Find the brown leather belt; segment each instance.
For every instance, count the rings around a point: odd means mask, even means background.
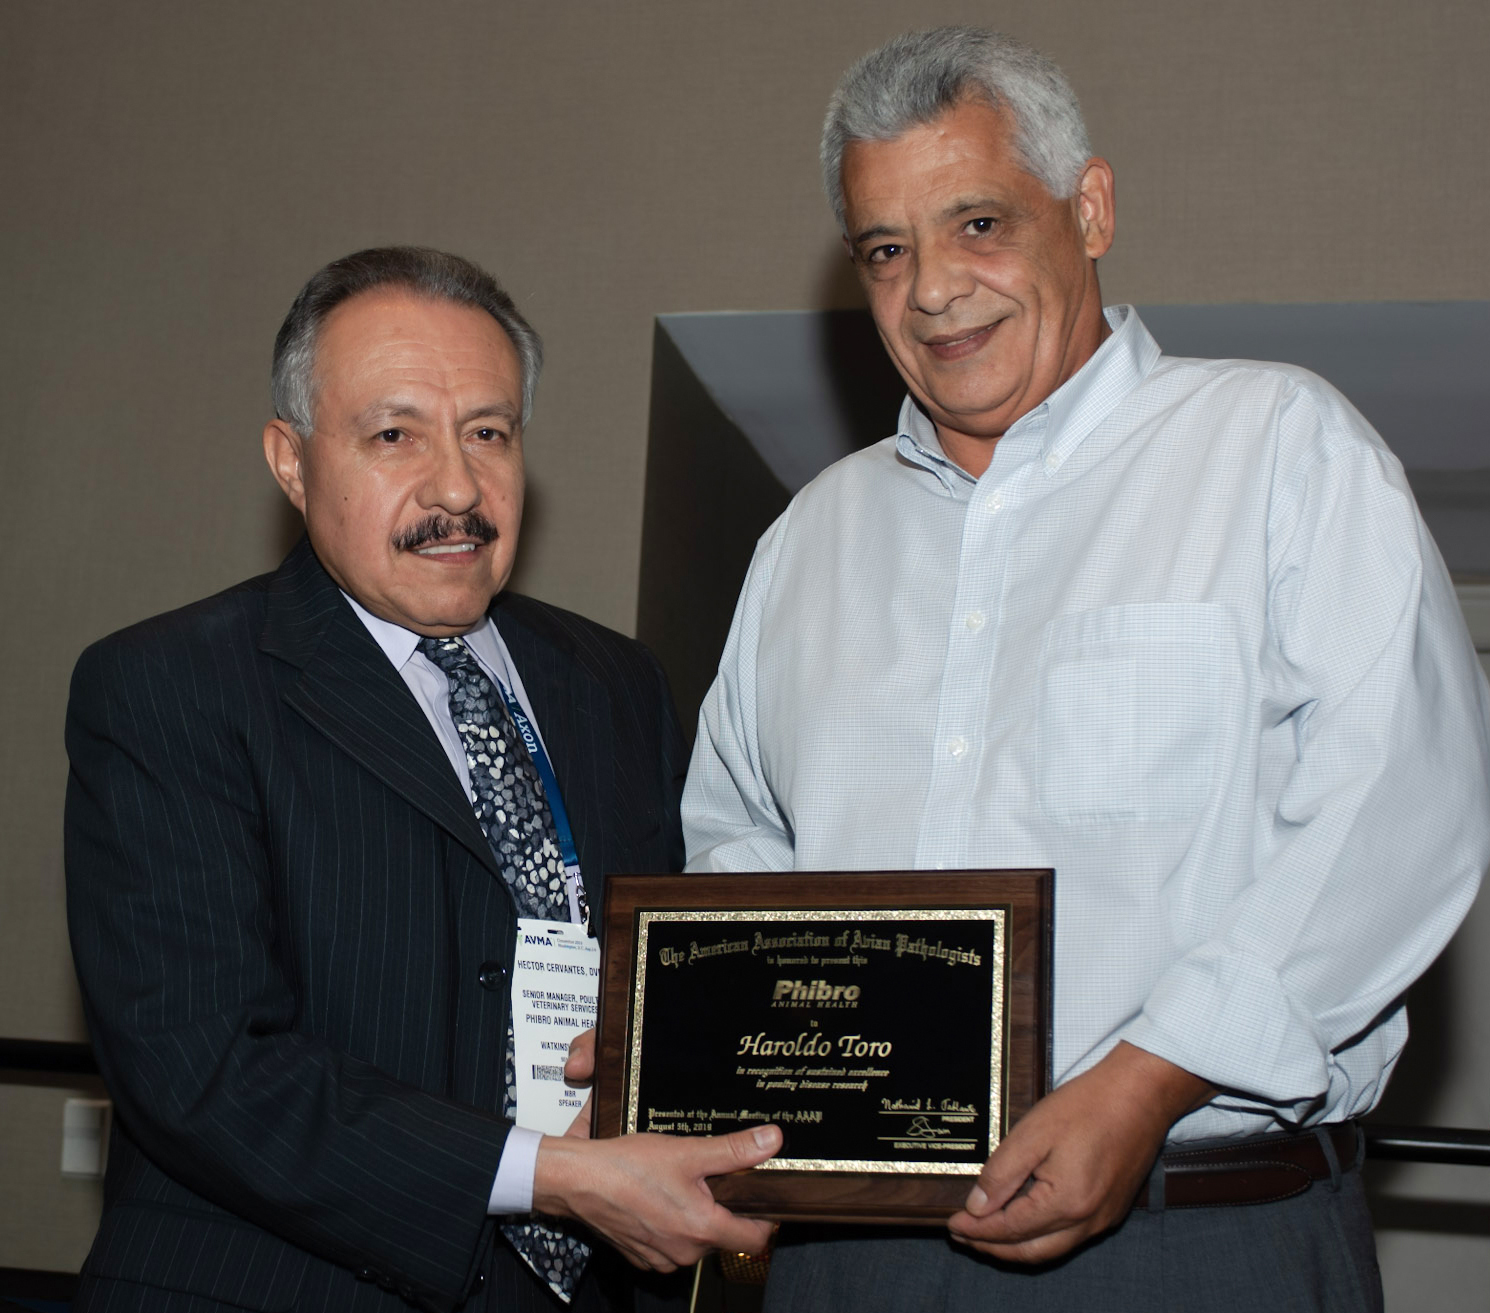
[[[1244,1205],[1274,1202],[1302,1194],[1314,1184],[1355,1166],[1358,1152],[1358,1132],[1355,1122],[1344,1122],[1297,1134],[1257,1136],[1227,1144],[1209,1144],[1162,1154],[1163,1209]],[[1150,1209],[1150,1189],[1158,1174],[1157,1170],[1135,1198],[1134,1208]],[[1337,1160],[1332,1166],[1321,1143],[1321,1134],[1329,1140]]]

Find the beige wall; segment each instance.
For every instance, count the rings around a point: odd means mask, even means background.
[[[10,418],[0,508],[6,543],[0,654],[19,677],[1,694],[0,1034],[79,1035],[60,935],[58,808],[65,767],[58,734],[70,662],[90,638],[273,565],[290,529],[257,452],[271,336],[298,284],[322,261],[369,242],[418,241],[466,252],[497,269],[550,342],[550,365],[528,441],[533,494],[518,583],[625,630],[634,620],[651,318],[667,310],[812,308],[853,299],[815,176],[815,136],[826,94],[846,61],[905,24],[905,6],[887,0],[450,3],[10,3],[0,8],[0,100],[6,188],[0,351]],[[1479,219],[1490,199],[1482,133],[1490,118],[1490,8],[1480,0],[1427,0],[1416,7],[1370,0],[1255,0],[1247,6],[1014,0],[1001,6],[940,2],[916,6],[917,21],[993,20],[1046,46],[1069,70],[1119,179],[1120,237],[1103,270],[1109,298],[1148,301],[1425,299],[1490,297]]]
[[[826,94],[848,60],[907,24],[908,7],[883,0],[429,2],[292,0],[226,5],[9,0],[0,9],[0,175],[6,183],[0,263],[0,360],[8,415],[0,503],[5,549],[0,657],[10,674],[0,702],[0,1036],[81,1037],[61,914],[60,809],[65,767],[60,738],[67,672],[83,644],[115,627],[273,566],[291,531],[257,453],[271,336],[299,283],[321,262],[364,244],[409,240],[456,249],[496,269],[549,341],[550,363],[528,444],[533,503],[518,584],[626,630],[635,612],[651,318],[669,310],[814,308],[853,301],[815,174],[815,136]],[[1119,180],[1120,237],[1102,272],[1110,300],[1203,301],[1490,298],[1480,219],[1490,202],[1483,133],[1490,120],[1490,8],[1480,0],[1253,0],[1245,6],[1017,0],[999,6],[932,1],[914,6],[914,22],[991,21],[1040,43],[1066,65]]]
[[[98,1181],[60,1175],[61,1131],[67,1098],[99,1099],[105,1096],[101,1082],[87,1078],[59,1077],[55,1084],[43,1078],[0,1084],[0,1250],[0,1267],[23,1267],[52,1272],[76,1272],[88,1252],[101,1213],[102,1191]]]

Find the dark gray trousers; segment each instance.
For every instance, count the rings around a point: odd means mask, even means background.
[[[1298,1197],[1273,1204],[1131,1213],[1122,1225],[1059,1262],[1034,1269],[998,1263],[948,1241],[944,1232],[880,1232],[865,1228],[828,1234],[810,1227],[784,1231],[774,1257],[765,1302],[766,1313],[903,1313],[907,1310],[992,1310],[1001,1313],[1381,1313],[1383,1300],[1373,1237],[1358,1170],[1348,1170],[1335,1183],[1318,1183]]]

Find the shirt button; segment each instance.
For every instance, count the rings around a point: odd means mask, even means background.
[[[979,632],[984,626],[986,622],[984,614],[978,610],[972,610],[965,616],[965,625],[968,631],[975,633]]]
[[[485,988],[489,990],[496,990],[501,988],[506,974],[506,968],[502,963],[495,961],[488,961],[481,964],[478,973],[478,981]]]
[[[947,750],[954,759],[960,759],[966,754],[968,747],[966,740],[960,736],[954,736],[947,741]]]
[[[984,500],[983,507],[984,511],[989,514],[995,513],[1001,509],[1003,504],[1003,500],[1000,493],[994,493]]]
[[[1055,454],[1051,453],[1045,457],[1044,465],[1047,472],[1053,472],[1057,469],[1059,462]]]

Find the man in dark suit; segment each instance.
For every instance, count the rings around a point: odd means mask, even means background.
[[[765,1160],[780,1143],[775,1128],[711,1140],[637,1136],[608,1141],[546,1134],[513,1122],[510,989],[518,915],[583,920],[608,871],[677,869],[682,746],[662,671],[640,645],[571,614],[507,593],[523,503],[522,436],[542,355],[538,340],[497,284],[470,263],[434,252],[390,247],[329,264],[301,292],[275,344],[275,418],[263,434],[271,471],[306,521],[307,535],[275,573],[104,639],[78,661],[68,713],[67,875],[71,937],[96,1055],[118,1109],[102,1224],[81,1281],[78,1309],[515,1309],[612,1307],[603,1245],[582,1280],[572,1232],[610,1243],[636,1265],[667,1271],[712,1247],[762,1249],[768,1229],[714,1205],[704,1178]],[[530,1216],[567,1221],[573,1230],[523,1228]],[[569,1074],[584,1077],[589,1054],[576,1053]],[[513,726],[535,730],[526,751]]]

